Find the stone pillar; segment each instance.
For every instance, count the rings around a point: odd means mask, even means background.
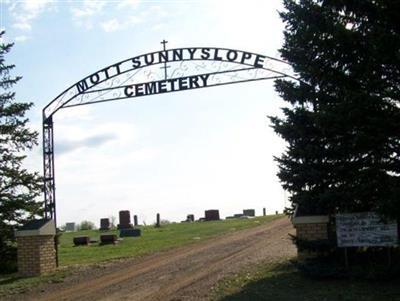
[[[55,231],[55,225],[53,220],[35,220],[22,227],[16,234],[17,244],[18,273],[22,276],[37,276],[57,270],[56,269]]]
[[[137,215],[134,215],[134,225],[135,227],[138,226],[138,219]]]
[[[302,224],[298,224],[295,226],[296,230],[296,235],[299,239],[303,240],[307,240],[311,241],[316,240],[323,240],[328,239],[328,232],[327,223],[304,223]]]
[[[328,228],[329,216],[299,216],[295,213],[292,222],[296,230],[296,237],[301,240],[306,241],[311,241],[328,240]],[[305,250],[298,249],[298,259],[303,260],[311,257],[315,257],[318,253]]]
[[[263,216],[266,216],[266,208],[263,208]]]

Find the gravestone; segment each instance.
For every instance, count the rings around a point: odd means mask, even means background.
[[[118,241],[117,235],[113,234],[102,234],[100,237],[100,242],[102,245],[107,244],[116,244]]]
[[[207,221],[211,221],[220,220],[219,211],[220,210],[206,210],[205,213],[205,220]]]
[[[111,226],[110,227],[110,222],[109,218],[101,218],[100,223],[100,230],[102,231],[106,231],[110,230]]]
[[[76,226],[74,222],[68,222],[70,223],[66,223],[65,230],[67,232],[75,232],[76,230]]]
[[[78,236],[73,238],[73,242],[75,246],[88,245],[90,244],[90,240],[89,236]]]
[[[254,217],[255,215],[255,210],[253,209],[244,209],[243,211],[243,215],[246,216]]]
[[[266,208],[263,208],[263,216],[266,216]]]
[[[161,214],[157,213],[156,220],[156,225],[155,225],[157,228],[161,226],[160,219],[160,215]]]
[[[134,226],[137,227],[138,225],[138,219],[137,215],[134,215]]]
[[[137,237],[141,236],[141,230],[139,229],[121,229],[120,232],[119,236],[122,237]]]
[[[133,228],[133,226],[131,223],[130,211],[128,210],[124,210],[119,212],[119,223],[117,227],[119,229],[126,229]]]
[[[195,218],[193,214],[188,214],[187,217],[186,221],[189,222],[194,222]]]

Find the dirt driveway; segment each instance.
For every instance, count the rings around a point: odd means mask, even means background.
[[[177,249],[133,260],[126,260],[100,267],[84,270],[79,274],[68,277],[63,283],[47,285],[24,295],[13,296],[12,300],[153,300],[208,300],[210,291],[213,286],[218,280],[238,271],[249,265],[262,261],[273,261],[282,258],[295,255],[295,249],[288,237],[293,230],[292,226],[287,218],[282,218],[257,227],[229,234]]]

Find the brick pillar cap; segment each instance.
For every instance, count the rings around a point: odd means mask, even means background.
[[[22,227],[18,230],[16,232],[16,237],[36,236],[55,235],[56,233],[54,220],[50,219],[37,219],[39,220],[34,220],[29,222]]]

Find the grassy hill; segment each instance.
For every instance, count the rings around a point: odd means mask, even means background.
[[[59,249],[59,261],[61,266],[76,264],[86,264],[126,257],[140,256],[181,246],[200,241],[215,236],[224,234],[230,232],[257,226],[268,222],[283,216],[281,215],[273,215],[271,216],[259,217],[248,219],[236,219],[207,222],[181,223],[176,223],[165,225],[160,228],[156,228],[153,226],[140,227],[142,231],[142,237],[125,238],[119,244],[113,245],[104,245],[94,244],[87,246],[81,246],[75,247],[73,243],[73,237],[76,236],[86,235],[94,239],[98,240],[102,232],[96,230],[90,231],[69,232],[61,234]],[[111,233],[118,234],[118,230],[106,232]]]

